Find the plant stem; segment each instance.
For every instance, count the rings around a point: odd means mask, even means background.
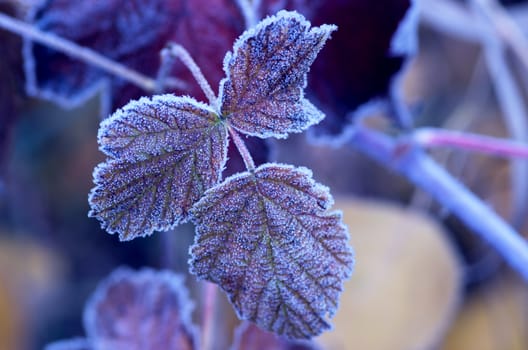
[[[174,63],[175,57],[171,55],[168,49],[165,48],[160,51],[160,66],[158,70],[156,78],[155,91],[157,93],[162,93],[164,89],[165,83],[169,75]]]
[[[214,329],[212,325],[213,325],[215,311],[216,297],[216,290],[217,288],[215,284],[208,282],[204,282],[203,301],[202,328],[202,336],[201,349],[208,350],[212,349],[212,343],[213,333]]]
[[[248,29],[256,25],[257,21],[257,10],[256,6],[260,5],[249,0],[236,0],[236,2],[243,16],[245,21],[245,25],[246,29]]]
[[[233,127],[228,126],[228,129],[231,136],[239,153],[243,159],[243,160],[248,171],[254,171],[255,167],[255,165],[251,155],[244,142],[241,138],[237,131],[232,128]]]
[[[429,148],[434,147],[451,147],[473,151],[481,153],[490,154],[505,157],[509,157],[528,158],[528,145],[523,143],[493,137],[474,134],[433,128],[422,128],[414,132],[411,137],[411,141],[423,147]]]
[[[481,14],[478,20],[484,23],[481,45],[485,56],[490,76],[491,76],[498,102],[503,112],[505,123],[510,134],[516,141],[523,142],[528,142],[528,123],[526,119],[527,109],[515,78],[507,62],[504,41],[498,30],[491,30],[494,25],[494,17],[493,10],[489,8],[489,0],[473,0],[471,3],[476,13]],[[528,162],[517,160],[512,163],[512,170],[510,174],[513,190],[513,206],[514,210],[513,219],[515,225],[519,227],[524,223],[526,214],[527,205],[526,201],[528,190]]]
[[[44,32],[27,23],[0,13],[0,28],[4,29],[28,39],[55,49],[67,55],[97,67],[107,72],[130,82],[147,91],[153,92],[156,87],[156,81],[112,60],[94,51],[70,41],[57,36],[53,34]]]
[[[210,105],[216,108],[217,103],[217,99],[210,85],[207,81],[201,70],[189,53],[184,47],[178,44],[174,43],[169,43],[166,48],[166,52],[174,57],[179,58],[191,73],[209,101]]]
[[[387,136],[359,125],[350,136],[349,145],[396,172],[404,176],[434,197],[438,202],[457,216],[468,226],[493,246],[510,265],[516,270],[528,281],[528,243],[491,209],[417,147],[409,147],[402,152],[397,143]]]

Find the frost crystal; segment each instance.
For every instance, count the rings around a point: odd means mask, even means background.
[[[303,90],[306,85],[306,76],[312,63],[330,35],[338,27],[331,25],[310,28],[310,23],[300,15],[294,12],[281,11],[275,16],[269,17],[261,22],[254,28],[245,32],[235,43],[233,53],[228,53],[224,60],[224,67],[227,77],[221,82],[220,97],[222,105],[221,112],[234,127],[244,133],[265,138],[270,136],[283,138],[292,132],[300,132],[323,119],[324,115],[307,100],[303,96]]]
[[[202,199],[190,211],[197,225],[196,243],[191,247],[191,272],[202,278],[217,283],[226,291],[240,318],[252,320],[263,328],[293,338],[309,338],[319,334],[330,327],[327,318],[335,313],[343,280],[350,276],[353,262],[352,253],[347,243],[349,235],[341,221],[341,213],[327,212],[333,202],[327,188],[315,183],[308,169],[276,164],[266,164],[251,172],[233,176],[207,191]]]
[[[204,191],[218,182],[226,160],[227,132],[217,115],[209,107],[190,98],[163,95],[155,97],[151,100],[146,98],[131,102],[102,123],[99,133],[100,148],[111,158],[94,169],[94,181],[96,186],[92,191],[89,199],[92,209],[88,215],[98,218],[109,233],[118,232],[121,240],[128,240],[150,234],[155,230],[166,230],[188,218],[188,210],[202,195]]]

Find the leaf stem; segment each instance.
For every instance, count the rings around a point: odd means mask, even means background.
[[[92,50],[60,37],[53,34],[44,32],[33,26],[23,21],[11,17],[0,12],[0,28],[19,35],[23,37],[55,49],[71,57],[75,58],[92,65],[132,83],[147,91],[153,92],[156,87],[156,81],[142,74],[112,60]],[[174,79],[172,82],[177,84],[178,87],[184,86],[182,82]]]
[[[160,65],[156,77],[155,83],[156,85],[154,91],[156,93],[163,93],[166,88],[178,89],[183,90],[188,88],[188,84],[184,81],[170,76],[171,71],[175,61],[175,57],[167,52],[167,50],[163,49],[160,52]]]
[[[216,299],[216,290],[217,288],[215,284],[208,282],[204,282],[203,301],[202,328],[202,336],[201,349],[208,350],[212,349],[213,328],[212,326],[214,319]]]
[[[398,144],[387,136],[381,133],[359,125],[350,136],[349,145],[394,171],[406,177],[416,185],[430,194],[441,204],[462,220],[468,226],[494,247],[511,266],[516,270],[528,281],[528,242],[476,196],[454,178],[417,147],[409,147],[403,153],[398,148]]]
[[[256,25],[257,23],[257,14],[258,8],[255,6],[259,6],[259,2],[254,2],[250,0],[236,0],[236,2],[243,16],[245,21],[245,25],[246,29],[248,29]]]
[[[255,164],[249,151],[246,146],[244,142],[236,130],[235,130],[230,126],[228,126],[228,129],[231,136],[239,153],[243,159],[243,160],[248,171],[253,171],[255,168]]]
[[[187,50],[182,46],[178,44],[174,43],[168,43],[167,47],[162,51],[162,55],[165,54],[169,54],[174,57],[179,58],[186,67],[191,73],[209,101],[210,105],[216,108],[217,102],[217,98],[210,85],[203,74],[201,70]]]
[[[451,147],[473,151],[477,152],[505,157],[509,157],[528,158],[528,145],[523,143],[487,136],[461,132],[444,130],[435,128],[422,128],[414,132],[411,136],[411,141],[423,147],[429,148],[436,147]]]

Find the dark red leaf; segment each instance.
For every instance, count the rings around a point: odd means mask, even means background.
[[[402,67],[404,57],[392,55],[390,51],[392,37],[410,5],[410,0],[353,1],[349,0],[336,0],[321,6],[312,20],[315,26],[322,23],[335,23],[339,28],[313,65],[308,85],[311,97],[327,116],[320,125],[315,128],[316,132],[338,134],[348,122],[345,116],[373,98],[386,96],[393,75]]]
[[[178,42],[188,50],[195,59],[212,85],[216,87],[223,75],[222,66],[223,56],[232,46],[235,39],[243,30],[243,20],[239,10],[234,1],[228,0],[149,0],[84,0],[80,1],[52,0],[39,13],[35,20],[38,27],[89,48],[148,76],[154,77],[159,67],[159,52],[169,40]],[[108,76],[99,70],[85,63],[74,60],[52,49],[27,43],[26,54],[28,90],[66,106],[73,106],[82,103],[98,89],[106,89],[106,99],[112,101],[113,108],[121,107],[131,99],[135,99],[148,93],[118,79],[107,80]],[[204,100],[203,95],[190,75],[180,62],[176,62],[173,73],[188,82],[188,89],[180,92]]]

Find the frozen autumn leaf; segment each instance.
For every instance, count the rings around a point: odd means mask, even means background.
[[[159,62],[159,52],[170,38],[174,25],[173,19],[178,15],[177,2],[170,0],[137,1],[113,0],[50,0],[41,8],[33,13],[38,14],[34,20],[36,27],[89,48],[111,59],[151,76],[155,75]],[[53,50],[26,40],[24,49],[27,90],[30,94],[49,99],[66,107],[72,107],[83,103],[97,91],[103,90],[104,104],[109,106],[119,99],[118,108],[132,98],[137,98],[137,89],[133,88],[123,89],[124,85],[122,81],[109,79],[107,75],[98,69]]]
[[[243,322],[235,331],[235,335],[234,342],[230,350],[267,350],[271,349],[276,350],[315,350],[317,349],[315,345],[309,342],[294,341],[282,338],[273,333],[268,332],[261,329],[249,322]]]
[[[350,276],[353,262],[352,253],[347,243],[348,233],[341,221],[341,214],[327,211],[333,202],[327,188],[316,183],[308,169],[276,164],[265,164],[254,171],[233,176],[207,191],[202,199],[190,211],[197,225],[195,243],[191,248],[191,272],[202,278],[218,284],[226,291],[240,318],[253,321],[263,328],[291,338],[310,338],[331,327],[326,317],[335,313],[343,281]]]
[[[224,55],[231,47],[232,43],[243,30],[244,21],[236,2],[229,0],[140,0],[136,1],[120,0],[48,0],[31,19],[37,27],[91,49],[126,66],[151,77],[155,77],[159,64],[159,51],[170,41],[178,42],[187,48],[211,83],[218,84],[223,75],[221,60]],[[84,102],[97,91],[103,90],[104,103],[115,108],[123,106],[131,99],[136,99],[146,93],[133,85],[111,77],[94,67],[27,40],[25,44],[24,55],[28,92],[53,101],[67,107],[76,106]],[[189,72],[180,64],[175,64],[171,74],[185,81],[187,85],[182,92],[200,99],[205,99]]]
[[[95,186],[89,197],[91,208],[89,215],[98,218],[109,233],[118,233],[121,240],[130,240],[136,237],[148,235],[155,230],[166,230],[188,218],[188,210],[202,195],[204,191],[218,182],[226,160],[227,134],[225,127],[220,121],[218,116],[206,105],[187,97],[176,97],[172,95],[160,95],[151,99],[143,98],[138,101],[133,101],[101,123],[99,134],[100,149],[111,158],[94,169]]]
[[[319,121],[325,116],[303,97],[307,73],[320,50],[336,27],[332,25],[325,25],[311,28],[309,22],[296,12],[280,11],[277,15],[266,18],[255,27],[245,32],[236,42],[232,53],[228,53],[224,60],[224,69],[227,76],[220,85],[221,114],[238,130],[247,134],[262,137],[272,137],[285,138],[289,133],[302,131]]]
[[[135,271],[125,268],[120,268],[115,271],[104,281],[100,285],[85,306],[84,315],[84,326],[88,337],[59,341],[48,345],[44,350],[157,350],[161,349],[172,350],[198,350],[198,345],[195,328],[190,319],[193,305],[190,300],[181,276],[168,271],[156,271],[149,269]]]
[[[159,349],[178,350],[189,350],[198,349],[195,337],[195,331],[190,320],[192,304],[189,299],[181,277],[168,271],[160,272],[146,269],[136,272],[126,269],[119,269],[100,285],[85,307],[84,322],[87,335],[96,349],[129,350],[155,350]]]

